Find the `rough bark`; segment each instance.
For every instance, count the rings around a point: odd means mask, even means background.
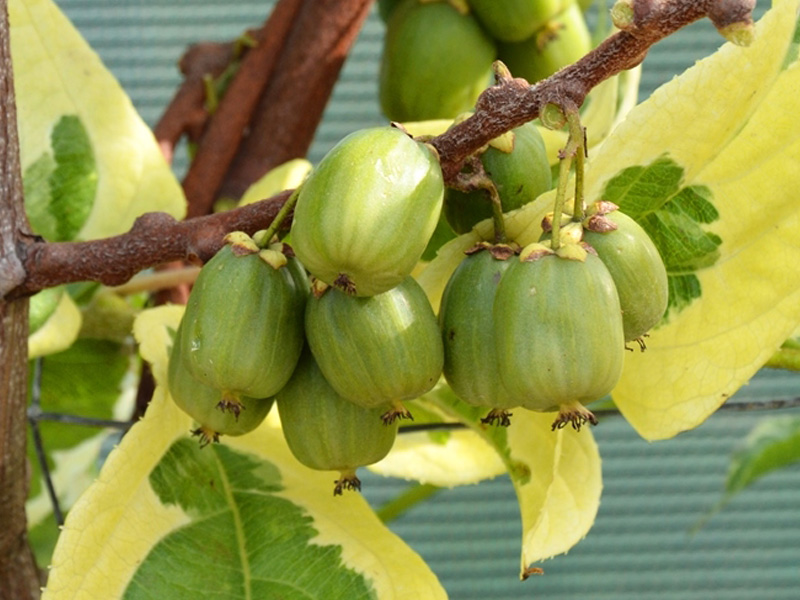
[[[221,189],[221,194],[238,198],[250,184],[271,169],[291,159],[305,156],[309,148],[345,59],[357,36],[372,4],[372,0],[304,0],[295,18],[276,66],[275,77],[271,79],[260,99],[248,134],[243,140]]]
[[[0,300],[0,600],[27,600],[39,597],[39,573],[27,539],[27,527],[24,506],[28,491],[28,475],[26,454],[27,357],[28,308],[27,298],[12,301]],[[25,279],[25,269],[17,254],[18,239],[29,236],[23,203],[15,104],[10,54],[7,0],[0,0],[0,279],[19,283]]]

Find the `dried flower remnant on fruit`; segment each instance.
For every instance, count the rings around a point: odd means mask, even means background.
[[[481,418],[481,424],[494,425],[504,427],[510,426],[510,418],[514,415],[508,409],[494,408],[489,411],[485,417]]]
[[[218,409],[224,413],[228,412],[233,414],[237,422],[242,411],[246,408],[242,403],[239,396],[230,392],[223,391],[222,394],[222,398],[216,406]]]
[[[340,473],[340,478],[335,480],[333,494],[335,496],[342,495],[344,490],[359,491],[361,490],[361,481],[356,475],[355,470],[351,471],[344,471]]]
[[[199,437],[200,447],[203,448],[211,443],[218,443],[220,435],[218,432],[211,430],[203,426],[201,426],[191,431],[191,435]]]
[[[597,425],[597,419],[593,413],[579,403],[564,405],[560,408],[558,416],[554,421],[551,427],[552,431],[563,428],[570,424],[574,430],[579,431],[582,427],[588,423],[592,425]]]

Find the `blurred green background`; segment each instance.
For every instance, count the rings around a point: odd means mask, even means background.
[[[394,521],[390,526],[427,560],[453,599],[584,598],[588,600],[797,600],[800,596],[800,464],[768,475],[734,498],[730,504],[693,535],[690,530],[720,499],[731,454],[758,420],[789,411],[738,411],[722,410],[697,429],[672,440],[650,444],[640,439],[620,416],[605,416],[594,430],[603,460],[604,488],[598,520],[587,538],[568,554],[543,563],[546,575],[519,582],[520,519],[510,480],[502,477],[473,486],[444,490]],[[197,0],[58,0],[59,4],[122,83],[147,123],[154,125],[181,79],[176,64],[188,44],[201,40],[226,41],[263,22],[274,2]],[[384,27],[374,9],[343,71],[308,158],[314,163],[345,134],[363,127],[384,123],[377,102],[377,78]],[[724,43],[709,23],[700,21],[657,45],[644,62],[641,98]],[[762,402],[800,396],[800,375],[765,369],[730,402]],[[364,495],[377,506],[404,490],[409,483],[364,474]],[[177,159],[176,170],[185,169],[185,158]],[[763,0],[755,13],[760,16],[767,7]]]

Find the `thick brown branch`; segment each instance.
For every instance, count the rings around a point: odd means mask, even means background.
[[[27,600],[39,598],[39,573],[27,537],[27,524],[25,510],[29,478],[26,449],[27,369],[28,300],[0,300],[0,598]],[[23,204],[15,99],[9,43],[9,26],[6,0],[0,0],[0,282],[4,286],[23,280],[27,270],[20,260],[18,253],[19,240],[27,238],[29,230]]]
[[[190,47],[181,59],[180,68],[185,78],[175,95],[156,125],[153,131],[168,161],[171,162],[174,148],[182,136],[186,135],[193,142],[198,140],[209,117],[205,104],[206,96],[204,76],[219,77],[233,59],[234,43],[223,44],[206,42],[196,44]]]
[[[302,0],[281,0],[272,13],[264,28],[260,43],[246,54],[237,73],[222,99],[202,138],[191,166],[183,182],[184,190],[189,201],[188,216],[193,217],[209,214],[225,175],[237,151],[263,91],[273,74],[279,56]]]
[[[29,275],[25,282],[9,293],[8,298],[18,298],[55,285],[79,281],[96,281],[110,286],[122,284],[143,269],[171,261],[182,260],[205,262],[222,246],[224,236],[231,231],[244,231],[251,234],[270,225],[291,192],[286,191],[270,199],[225,212],[178,222],[166,213],[148,213],[137,219],[130,231],[122,235],[94,241],[66,243],[49,243],[42,241],[31,241],[24,247],[23,264]]]
[[[495,137],[513,128],[538,117],[549,102],[565,108],[580,107],[591,89],[606,79],[641,62],[652,45],[683,27],[706,16],[713,16],[715,25],[737,23],[752,24],[753,0],[634,0],[634,20],[626,29],[615,34],[574,64],[566,67],[547,79],[532,86],[522,79],[504,79],[485,91],[479,99],[473,116],[434,139],[432,143],[438,151],[446,179],[451,180],[458,174],[465,159]]]
[[[288,160],[306,155],[344,61],[369,11],[373,0],[305,0],[294,22],[275,75],[264,92],[252,121],[249,135],[243,140],[221,191],[223,195],[238,198],[250,184],[271,169]]]

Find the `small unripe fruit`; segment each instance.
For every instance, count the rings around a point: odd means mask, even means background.
[[[192,432],[200,437],[201,444],[205,445],[212,441],[218,441],[220,435],[240,436],[253,430],[265,420],[273,404],[273,398],[255,398],[244,396],[236,396],[237,411],[221,410],[226,405],[225,392],[207,385],[194,378],[185,366],[180,346],[177,342],[177,335],[171,351],[168,369],[168,387],[170,395],[178,406],[198,423],[198,428]]]
[[[294,456],[307,467],[317,470],[331,470],[340,472],[340,478],[335,482],[334,495],[341,494],[344,489],[360,489],[360,482],[356,475],[356,468],[377,462],[387,455],[393,445],[398,427],[397,423],[384,425],[380,417],[387,407],[364,408],[340,396],[329,384],[318,367],[311,353],[307,349],[303,354],[291,379],[278,394],[277,403],[285,439]]]
[[[585,421],[594,422],[594,416],[581,405],[596,400],[611,392],[620,377],[624,358],[624,339],[619,299],[611,275],[598,257],[584,251],[585,260],[566,259],[533,243],[535,250],[531,254],[526,247],[504,274],[496,294],[494,308],[495,337],[500,375],[509,395],[523,407],[538,411],[560,411],[553,427],[560,427],[569,422],[578,429]]]
[[[183,361],[192,375],[207,385],[228,392],[233,396],[270,397],[282,387],[291,375],[303,345],[303,322],[308,283],[302,268],[294,258],[286,258],[277,250],[260,250],[250,238],[243,234],[230,238],[234,242],[225,246],[203,267],[192,290],[182,322],[181,333],[175,342],[182,347]],[[276,256],[282,258],[277,269],[273,264]]]
[[[398,129],[386,127],[361,130],[346,137],[327,154],[302,186],[295,209],[291,233],[293,247],[300,261],[315,277],[352,295],[370,296],[384,292],[399,284],[412,270],[423,253],[439,219],[444,191],[441,169],[435,156],[425,145],[415,141]]]
[[[387,415],[387,420],[408,415],[399,403],[423,395],[434,386],[441,375],[443,360],[442,342],[437,321],[424,291],[413,278],[407,277],[400,285],[376,296],[362,298],[348,296],[335,289],[328,289],[319,297],[311,295],[306,312],[306,334],[309,345],[320,368],[331,385],[340,395],[366,408],[394,404],[398,411],[396,415]]]

